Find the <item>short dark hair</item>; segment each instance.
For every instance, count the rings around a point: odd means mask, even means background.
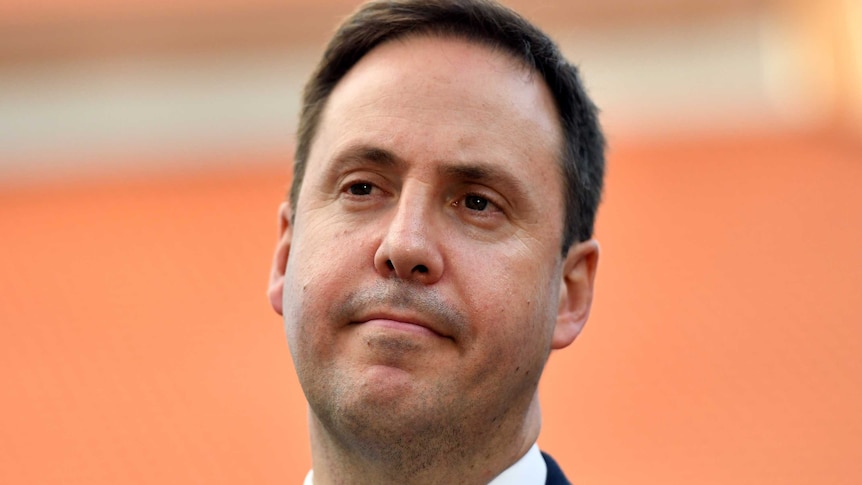
[[[304,89],[294,162],[294,173],[290,194],[291,208],[295,212],[309,154],[326,102],[338,82],[363,56],[382,43],[412,35],[431,34],[461,38],[504,50],[542,76],[554,98],[564,138],[564,144],[561,163],[565,180],[566,204],[563,239],[563,253],[576,241],[591,239],[603,182],[605,141],[598,122],[597,109],[586,93],[576,67],[569,63],[549,37],[515,12],[491,0],[378,0],[365,4],[344,21],[329,43],[320,62]]]

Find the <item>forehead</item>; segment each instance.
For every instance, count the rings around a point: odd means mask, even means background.
[[[505,51],[464,39],[431,35],[414,35],[381,44],[365,55],[342,79],[334,89],[324,109],[315,141],[312,145],[308,170],[337,156],[337,152],[359,144],[379,147],[396,154],[400,158],[416,162],[445,161],[449,162],[476,161],[499,164],[547,191],[553,187],[562,199],[562,177],[558,162],[562,147],[562,132],[553,98],[542,77]]]
[[[334,121],[325,117],[326,111],[348,106],[344,102],[360,96],[368,100],[376,96],[376,106],[382,108],[395,108],[384,101],[404,102],[425,103],[425,108],[438,108],[449,111],[454,115],[471,109],[482,112],[505,109],[517,117],[509,120],[513,123],[530,122],[534,131],[532,135],[552,144],[563,139],[553,98],[541,75],[501,48],[492,48],[485,44],[457,37],[433,34],[415,34],[389,41],[377,46],[360,59],[337,84],[324,110],[324,122]]]

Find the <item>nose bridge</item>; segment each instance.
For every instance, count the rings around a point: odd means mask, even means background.
[[[419,183],[405,185],[401,193],[378,250],[375,256],[375,265],[382,274],[405,279],[419,279],[426,283],[435,281],[442,273],[442,259],[437,242],[437,218],[434,210],[433,193],[428,186]]]
[[[408,246],[415,245],[420,248],[424,243],[427,236],[426,232],[430,229],[431,223],[429,196],[423,187],[406,187],[398,201],[396,211],[389,226],[388,236],[399,239],[400,243]]]

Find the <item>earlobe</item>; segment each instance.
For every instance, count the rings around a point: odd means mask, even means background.
[[[569,250],[564,260],[558,314],[551,345],[551,349],[562,349],[571,344],[579,334],[586,322],[589,316],[594,290],[594,285],[599,253],[599,247],[597,242],[593,239],[573,245]]]
[[[278,214],[279,222],[279,236],[273,260],[268,291],[268,297],[273,308],[279,315],[283,314],[283,304],[284,276],[290,249],[292,235],[291,216],[291,210],[288,202],[284,202],[280,205]]]

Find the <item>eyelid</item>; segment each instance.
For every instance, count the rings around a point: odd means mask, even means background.
[[[340,186],[338,192],[344,194],[356,197],[366,197],[372,195],[376,192],[380,191],[381,189],[378,184],[366,179],[357,178],[343,181]],[[357,185],[368,185],[371,189],[369,194],[363,194],[363,195],[351,193],[351,188]]]
[[[457,204],[464,205],[464,200],[469,197],[479,197],[486,200],[490,206],[493,206],[492,210],[478,211],[466,208],[467,209],[478,214],[487,213],[500,213],[505,214],[506,212],[498,197],[491,195],[484,191],[468,190],[463,193],[456,201]]]
[[[368,198],[385,196],[392,193],[392,187],[390,181],[383,175],[375,171],[364,168],[356,168],[358,169],[349,170],[340,175],[336,184],[337,190],[339,197],[344,196],[356,198]],[[360,195],[350,193],[350,188],[358,184],[367,184],[371,186],[371,190],[368,194]]]

